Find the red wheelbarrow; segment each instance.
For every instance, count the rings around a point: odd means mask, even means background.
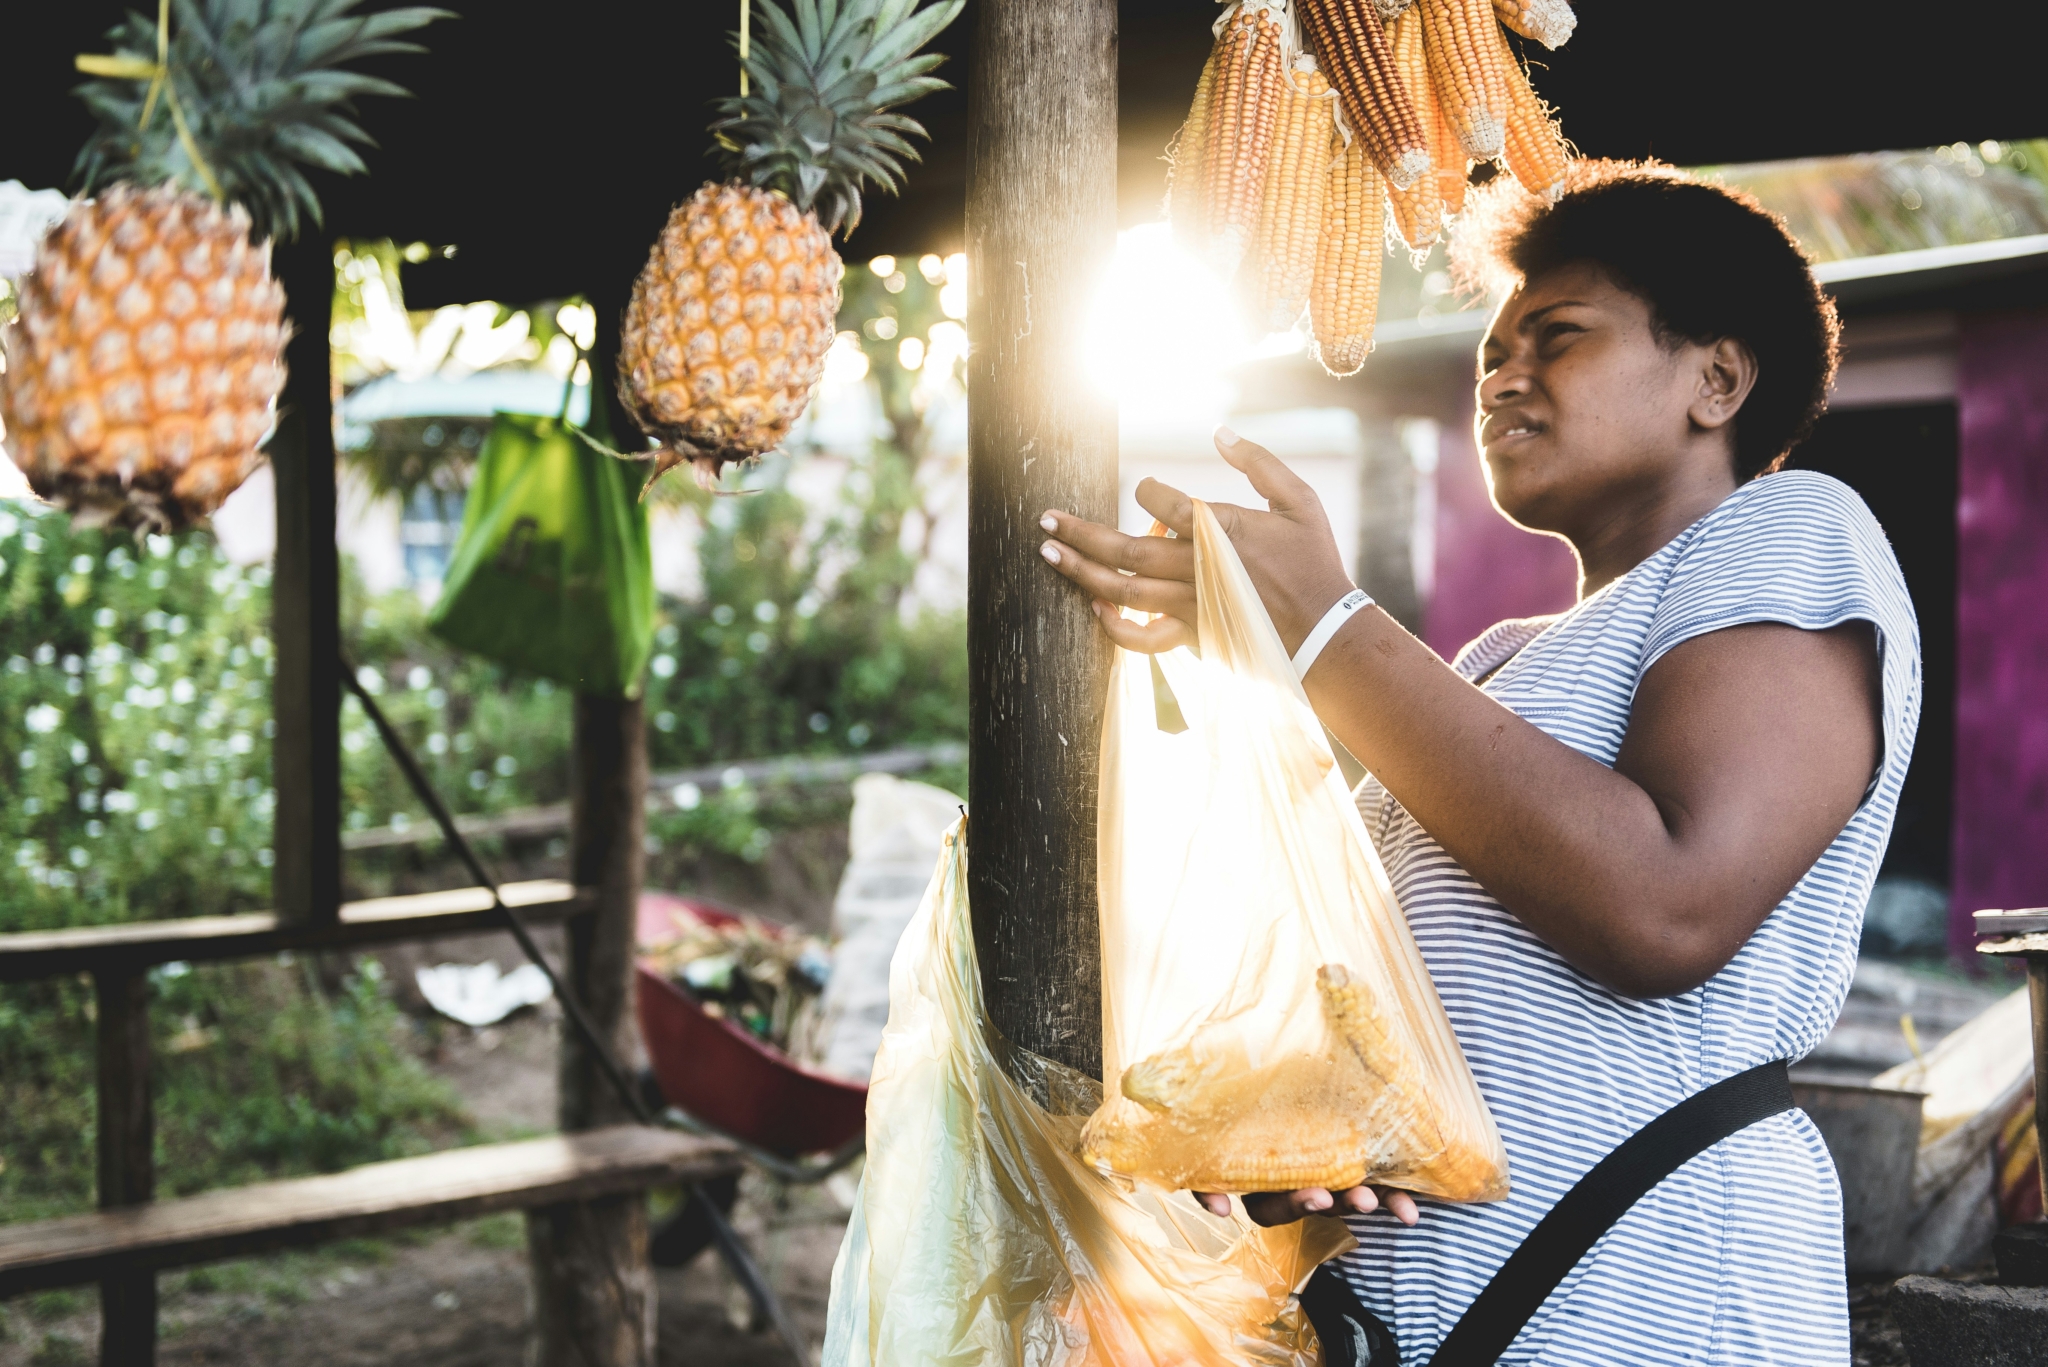
[[[656,1082],[665,1100],[702,1128],[738,1142],[754,1158],[786,1181],[818,1181],[858,1154],[865,1123],[867,1087],[808,1068],[757,1039],[736,1022],[711,1015],[684,992],[642,962],[637,971],[637,1009],[641,1031]],[[660,893],[644,893],[639,901],[637,939],[645,947],[674,937],[680,918],[712,925],[731,925],[740,919],[735,913],[703,901]],[[800,1156],[830,1154],[839,1161],[795,1163]]]
[[[807,1068],[759,1040],[732,1021],[715,1016],[643,961],[636,966],[637,1014],[655,1085],[668,1107],[667,1117],[683,1127],[729,1140],[755,1165],[791,1185],[821,1182],[859,1157],[864,1147],[866,1087]],[[648,947],[674,937],[681,917],[712,925],[735,924],[738,914],[704,901],[661,893],[641,894],[635,940]],[[711,1220],[691,1200],[653,1233],[649,1251],[656,1266],[679,1267],[693,1260],[714,1238]],[[738,1193],[737,1176],[703,1184],[704,1195],[729,1215]]]

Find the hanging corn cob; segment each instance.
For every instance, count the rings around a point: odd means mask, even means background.
[[[1435,136],[1433,163],[1440,197],[1446,218],[1454,217],[1462,212],[1472,163],[1432,86],[1430,98]]]
[[[1465,152],[1475,159],[1490,160],[1502,154],[1510,105],[1507,71],[1512,61],[1489,0],[1417,0],[1417,10],[1423,19],[1428,68],[1444,114],[1449,118]]]
[[[1395,70],[1385,32],[1376,12],[1363,0],[1300,0],[1298,14],[1332,85],[1339,91],[1344,117],[1380,172],[1395,186],[1405,188],[1431,173],[1429,147],[1412,99]]]
[[[1442,146],[1437,126],[1442,120],[1429,82],[1420,17],[1411,11],[1390,22],[1387,32],[1394,69],[1415,99],[1418,116],[1422,124],[1426,144],[1434,148]],[[1422,255],[1441,237],[1444,213],[1438,177],[1434,173],[1419,178],[1405,189],[1388,183],[1387,192],[1391,221],[1399,237],[1415,254]],[[1464,165],[1461,152],[1457,164]]]
[[[1569,39],[1575,28],[1576,16],[1567,0],[1493,0],[1494,9],[1499,21],[1512,31],[1552,49],[1560,47]]]
[[[1567,154],[1560,131],[1518,64],[1510,66],[1511,109],[1506,132],[1504,160],[1509,170],[1527,192],[1552,201],[1562,192],[1567,166]]]
[[[1383,237],[1382,178],[1358,139],[1333,138],[1321,232],[1309,302],[1314,354],[1329,373],[1340,376],[1356,373],[1370,351],[1379,292]]]
[[[1269,165],[1256,243],[1241,272],[1252,274],[1249,314],[1255,327],[1274,332],[1291,329],[1306,306],[1314,274],[1317,236],[1320,230],[1332,125],[1332,99],[1327,81],[1308,54],[1297,56],[1283,83],[1274,155]]]
[[[1215,74],[1225,43],[1219,40],[1203,67],[1187,119],[1168,146],[1169,172],[1166,209],[1177,241],[1196,257],[1207,255],[1207,237],[1202,215],[1199,172]]]
[[[1216,63],[1202,141],[1198,193],[1208,259],[1225,277],[1234,272],[1255,234],[1279,104],[1282,31],[1273,10],[1264,3],[1241,5],[1226,21],[1213,59]]]
[[[1464,205],[1472,159],[1499,160],[1530,193],[1554,199],[1563,186],[1570,150],[1500,30],[1503,22],[1542,43],[1562,42],[1575,21],[1567,0],[1240,0],[1225,11],[1183,125],[1169,148],[1168,215],[1178,242],[1233,282],[1255,328],[1272,333],[1293,327],[1307,307],[1315,355],[1333,375],[1355,374],[1371,349],[1384,250],[1397,235],[1419,263]]]

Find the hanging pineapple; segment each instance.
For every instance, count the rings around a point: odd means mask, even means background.
[[[284,378],[283,294],[269,270],[269,238],[296,236],[302,211],[319,221],[319,205],[294,162],[348,174],[365,169],[349,144],[369,139],[342,111],[354,95],[406,93],[384,80],[336,69],[362,56],[422,50],[393,38],[447,13],[422,7],[349,17],[356,0],[179,0],[176,33],[170,33],[170,0],[161,0],[155,21],[135,14],[110,32],[114,56],[78,58],[79,69],[99,78],[79,90],[100,126],[79,156],[75,175],[85,195],[44,238],[21,288],[17,320],[6,329],[0,404],[7,450],[38,495],[67,509],[78,522],[164,532],[184,527],[212,513],[258,464]]]
[[[673,212],[635,284],[624,319],[618,369],[621,401],[644,430],[660,442],[653,479],[687,459],[708,488],[726,464],[755,458],[779,445],[808,402],[836,333],[841,263],[829,236],[859,224],[863,180],[899,189],[904,157],[917,158],[907,137],[926,135],[919,123],[891,109],[947,85],[928,74],[944,58],[917,51],[957,16],[965,0],[945,0],[914,12],[917,0],[797,0],[795,21],[772,2],[757,7],[766,31],[741,56],[753,92],[720,101],[714,125],[729,181],[707,184]]]

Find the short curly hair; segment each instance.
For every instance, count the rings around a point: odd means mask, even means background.
[[[1750,195],[1663,164],[1585,159],[1572,163],[1559,197],[1546,203],[1501,177],[1474,192],[1450,248],[1455,279],[1468,291],[1504,292],[1565,264],[1591,262],[1649,305],[1654,329],[1667,345],[1737,339],[1753,353],[1759,370],[1753,388],[1735,420],[1735,472],[1742,481],[1777,468],[1792,447],[1809,435],[1824,407],[1839,359],[1839,321],[1785,223]]]

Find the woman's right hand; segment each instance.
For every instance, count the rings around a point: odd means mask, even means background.
[[[1321,1187],[1284,1192],[1246,1194],[1241,1198],[1247,1215],[1257,1224],[1267,1227],[1294,1222],[1310,1214],[1342,1213],[1370,1214],[1383,1207],[1405,1225],[1413,1226],[1419,1222],[1419,1211],[1411,1194],[1391,1188],[1360,1186],[1334,1193]],[[1196,1192],[1196,1200],[1211,1213],[1225,1218],[1230,1214],[1229,1197],[1225,1194]]]
[[[1186,493],[1148,478],[1136,489],[1137,504],[1177,537],[1130,537],[1055,509],[1044,512],[1039,525],[1048,536],[1040,551],[1048,563],[1090,595],[1096,614],[1113,642],[1127,649],[1150,654],[1197,643],[1193,542],[1194,502]],[[1346,575],[1328,519],[1313,489],[1269,451],[1219,426],[1214,442],[1226,462],[1247,476],[1255,492],[1265,498],[1268,511],[1215,502],[1208,505],[1252,579],[1287,651],[1294,652],[1328,609],[1355,587]],[[1144,624],[1121,617],[1120,606],[1162,615]]]

